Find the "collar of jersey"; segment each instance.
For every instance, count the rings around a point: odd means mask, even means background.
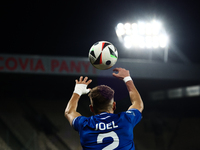
[[[109,114],[107,112],[103,112],[98,115],[100,115]]]
[[[102,115],[103,115],[107,114],[112,115],[112,113],[105,112],[101,112],[103,113],[97,114],[101,116]]]

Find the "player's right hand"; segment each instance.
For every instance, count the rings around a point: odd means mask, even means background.
[[[86,87],[92,82],[91,78],[89,81],[88,78],[89,77],[85,77],[83,80],[83,76],[80,76],[79,80],[75,80],[76,84],[75,86],[74,93],[76,93],[80,96],[84,94],[90,93],[88,92],[92,89]]]
[[[116,68],[112,70],[115,71],[115,72],[113,72],[113,76],[121,80],[123,80],[125,77],[130,76],[129,70],[127,70],[123,68]],[[117,72],[118,73],[114,73],[116,72]]]

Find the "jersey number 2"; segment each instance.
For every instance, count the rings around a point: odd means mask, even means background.
[[[97,142],[98,144],[103,143],[103,139],[109,137],[113,138],[113,142],[107,146],[102,149],[103,150],[112,150],[118,147],[119,143],[119,139],[117,134],[113,131],[111,131],[111,132],[99,134],[97,138]]]

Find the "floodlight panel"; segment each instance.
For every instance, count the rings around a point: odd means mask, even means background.
[[[164,48],[165,47],[167,46],[168,41],[168,37],[165,35],[160,35],[159,38],[160,47]]]
[[[158,21],[154,20],[150,22],[144,22],[140,21],[137,23],[124,23],[126,24],[119,23],[116,28],[116,33],[120,41],[122,41],[126,46],[124,47],[130,47],[131,46],[143,48],[152,48],[156,49],[160,47],[161,48],[165,48],[168,44],[169,40],[167,35],[166,35],[165,31],[162,27],[162,24]]]
[[[131,26],[130,23],[125,23],[124,27],[126,30],[130,30]]]
[[[123,29],[124,27],[125,26],[121,23],[118,23],[117,28],[118,29]]]
[[[144,35],[145,33],[145,23],[143,22],[139,22],[138,25],[138,30],[140,35]]]
[[[132,43],[132,45],[135,47],[139,46],[138,45],[138,35],[134,35],[131,37]]]
[[[126,35],[131,35],[132,31],[131,28],[131,24],[129,23],[125,23],[124,26],[124,30],[125,28]]]
[[[125,34],[125,32],[124,25],[121,23],[119,23],[116,28],[116,33],[118,37],[119,37]]]
[[[117,29],[116,32],[117,36],[119,37],[124,35],[125,34],[125,30],[123,29]]]
[[[132,32],[131,29],[127,29],[126,31],[126,35],[131,35]]]
[[[158,48],[159,46],[159,37],[157,36],[153,36],[152,39],[153,40],[152,43],[153,48]]]
[[[138,34],[138,25],[135,23],[134,22],[131,26],[131,31],[133,36],[137,36]]]
[[[154,35],[158,35],[160,31],[161,27],[161,23],[157,21],[153,20],[151,24],[152,24],[152,34]]]
[[[146,30],[146,35],[151,35],[152,33],[152,24],[150,23],[146,23],[146,28],[145,32]]]
[[[124,39],[124,46],[127,48],[131,48],[132,46],[132,41],[131,36],[125,36]]]
[[[145,38],[145,42],[146,48],[152,48],[152,37],[150,36],[146,36]]]
[[[145,48],[145,38],[142,36],[138,36],[138,46],[141,48]]]

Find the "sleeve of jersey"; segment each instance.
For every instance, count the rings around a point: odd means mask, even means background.
[[[77,131],[79,131],[79,127],[80,129],[79,125],[80,127],[79,123],[80,124],[79,122],[81,118],[81,116],[74,118],[72,122],[72,124],[73,128]]]
[[[139,123],[142,118],[142,116],[141,112],[137,109],[130,109],[124,113],[127,113],[125,114],[127,118],[134,126],[138,123]]]
[[[72,124],[73,128],[77,131],[79,131],[81,128],[81,126],[85,120],[86,117],[82,116],[80,116],[75,118],[74,117]]]

